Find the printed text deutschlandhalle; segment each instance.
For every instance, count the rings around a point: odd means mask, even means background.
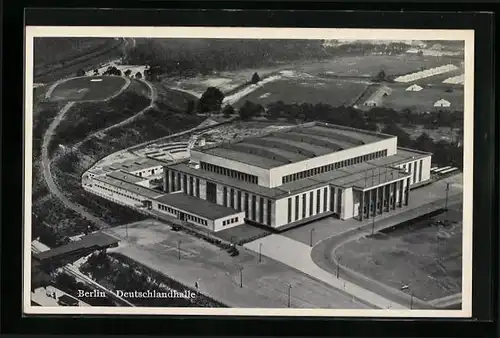
[[[165,291],[163,292],[154,290],[138,291],[128,291],[118,290],[114,292],[118,297],[125,298],[177,298],[194,299],[197,294],[189,290],[181,292],[175,290]],[[103,291],[97,290],[90,291],[78,290],[78,298],[105,298],[107,294]]]

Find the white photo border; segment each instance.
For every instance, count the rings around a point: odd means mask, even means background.
[[[208,27],[143,27],[53,26],[25,26],[25,83],[23,177],[24,183],[23,196],[24,200],[23,209],[23,313],[28,314],[91,315],[202,315],[225,316],[281,316],[328,317],[357,317],[468,318],[472,317],[472,262],[473,194],[474,114],[474,30],[388,29],[343,29],[321,28],[272,28]],[[208,38],[231,39],[329,39],[356,40],[456,40],[464,41],[464,136],[463,203],[462,278],[462,310],[413,310],[370,309],[366,310],[348,309],[300,309],[292,308],[278,309],[256,308],[185,308],[163,307],[58,307],[32,306],[30,301],[31,263],[32,146],[33,74],[33,42],[35,37],[109,37],[158,38]]]

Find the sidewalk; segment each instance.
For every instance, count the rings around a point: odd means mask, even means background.
[[[299,242],[281,235],[276,234],[245,244],[244,246],[254,251],[258,252],[261,243],[262,245],[262,254],[282,262],[292,267],[324,282],[352,296],[363,300],[377,308],[384,309],[408,309],[405,306],[395,303],[380,296],[372,292],[362,288],[350,282],[337,277],[322,269],[314,263],[311,257],[311,247]]]

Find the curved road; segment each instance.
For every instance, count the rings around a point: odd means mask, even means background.
[[[43,138],[42,149],[42,161],[43,175],[50,192],[55,196],[68,208],[79,214],[84,218],[92,222],[101,228],[108,228],[110,225],[88,212],[84,207],[69,200],[58,188],[53,178],[50,166],[52,160],[49,158],[48,149],[49,145],[55,131],[60,122],[64,119],[67,112],[76,102],[68,102],[59,112],[58,114],[51,123],[45,133]],[[130,83],[130,79],[126,78],[126,84],[117,92],[102,101],[107,101],[119,95],[127,88]],[[154,100],[156,91],[151,91],[151,102],[150,106],[154,104]],[[151,89],[154,88],[148,84]]]
[[[339,273],[341,278],[351,282],[393,301],[408,307],[411,302],[420,309],[430,309],[435,308],[434,303],[421,300],[413,296],[413,300],[410,300],[410,295],[402,291],[370,278],[352,269],[342,265],[342,260],[338,261],[334,253],[339,247],[347,243],[366,236],[371,233],[371,222],[361,227],[325,239],[316,244],[313,248],[311,253],[311,257],[315,264],[324,270],[332,274],[337,274],[337,270],[340,266]],[[379,231],[393,226],[401,222],[400,214],[377,222],[374,231]],[[414,213],[418,214],[420,209],[424,210],[427,212],[441,208],[444,203],[444,199],[429,203],[408,211],[402,214]],[[449,197],[449,203],[452,204],[461,200],[462,196],[460,194]],[[410,219],[409,215],[406,219]]]

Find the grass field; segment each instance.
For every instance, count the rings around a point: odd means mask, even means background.
[[[396,230],[387,230],[370,237],[364,237],[356,241],[346,243],[335,251],[336,257],[340,257],[341,264],[377,281],[397,289],[408,284],[416,297],[427,301],[459,293],[461,292],[462,264],[462,204],[451,205],[448,212],[440,214],[429,219],[412,224],[404,228],[396,228]],[[438,224],[437,221],[451,221],[451,224]]]
[[[425,88],[418,92],[414,92],[406,91],[406,86],[392,86],[392,93],[382,99],[382,106],[398,110],[408,108],[414,111],[422,112],[427,111],[434,111],[439,108],[434,107],[435,102],[441,99],[445,99],[451,103],[451,107],[447,109],[458,110],[463,110],[464,100],[464,93],[462,88],[457,88],[452,92],[448,92],[443,88]]]
[[[115,76],[102,76],[88,77],[84,76],[68,80],[57,85],[51,93],[50,98],[53,101],[98,101],[103,100],[119,92],[127,82],[124,78]]]
[[[267,84],[239,100],[234,106],[238,107],[242,106],[246,100],[261,104],[264,106],[271,102],[282,101],[286,103],[309,103],[313,104],[320,103],[325,103],[334,106],[351,105],[354,101],[366,88],[368,84],[362,81],[337,80],[329,79],[285,79],[272,82]]]
[[[445,57],[423,56],[404,54],[401,55],[377,55],[355,56],[346,56],[337,58],[333,60],[322,62],[315,62],[297,67],[298,70],[314,75],[320,75],[326,73],[342,76],[365,76],[372,77],[378,74],[379,71],[383,69],[387,76],[405,74],[421,70],[422,67],[427,68],[435,67],[449,63],[457,62],[456,60]]]

